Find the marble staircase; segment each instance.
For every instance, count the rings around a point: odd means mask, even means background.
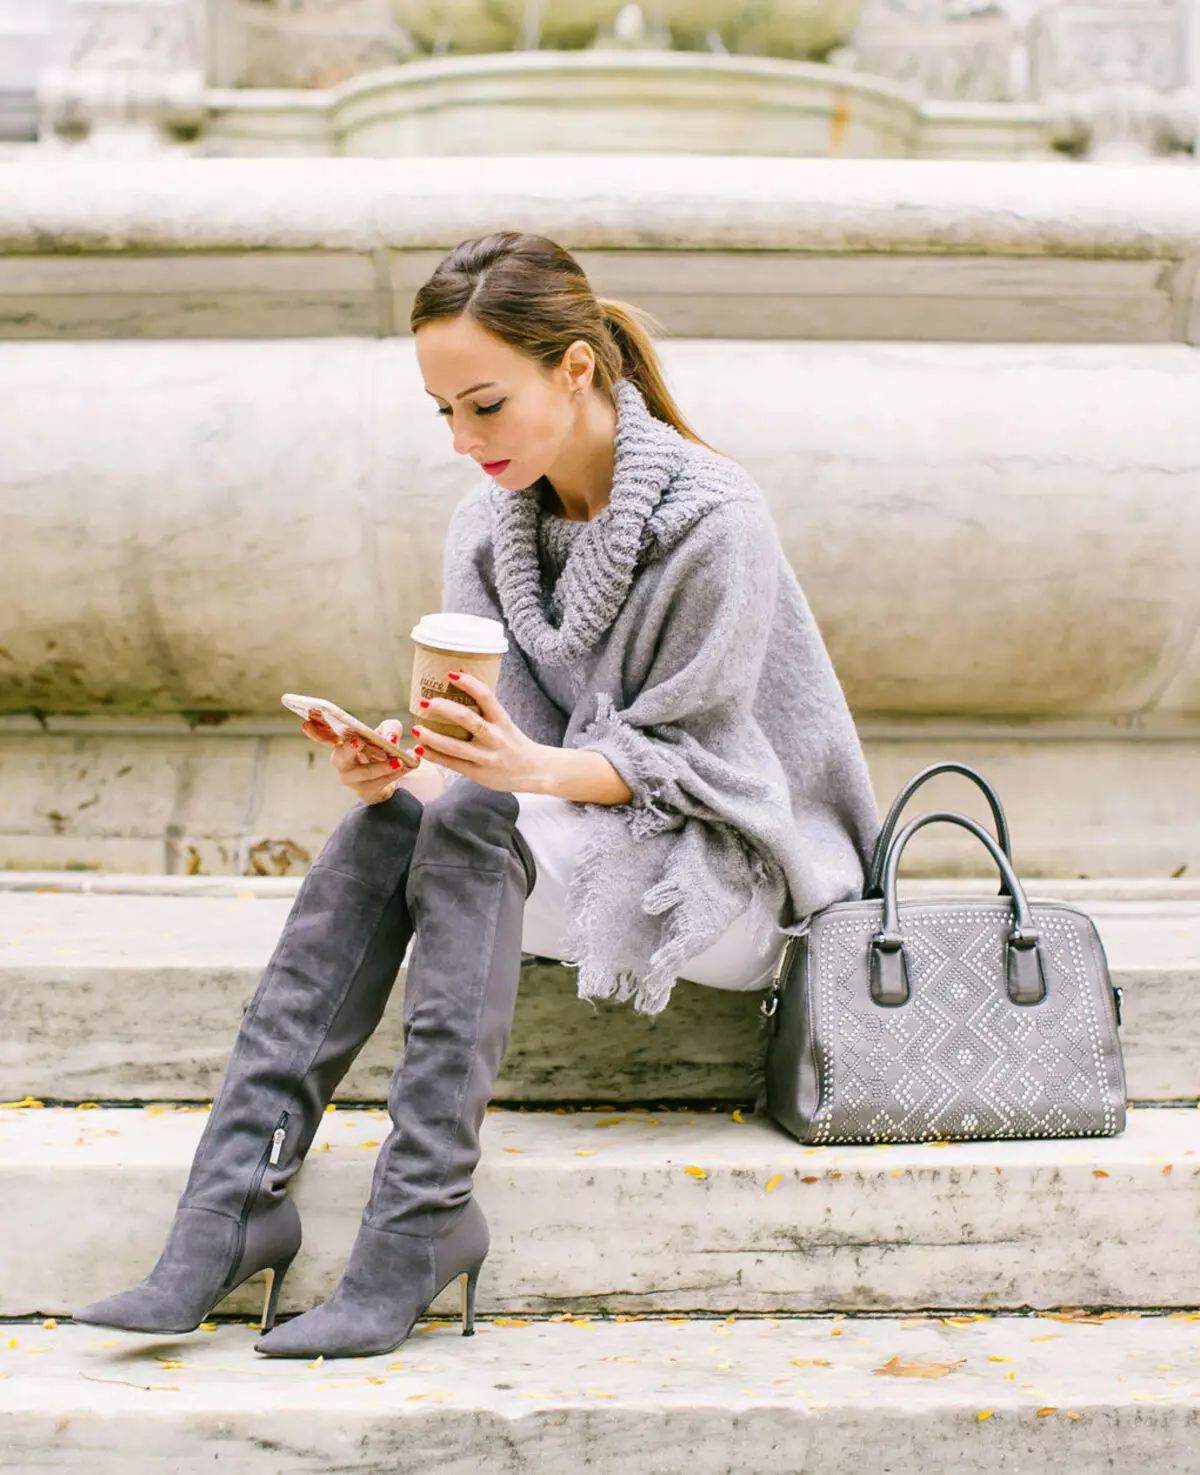
[[[140,1337],[70,1324],[71,1307],[139,1280],[157,1257],[237,1023],[285,918],[296,881],[0,872],[0,1202],[7,1208],[0,1285],[0,1467],[7,1472],[201,1471],[220,1459],[241,1471],[625,1472],[928,1472],[1128,1469],[1143,1461],[1170,1475],[1190,1472],[1200,1426],[1200,1040],[1200,885],[1184,880],[1029,881],[1030,894],[1069,896],[1095,915],[1124,1004],[1122,1033],[1132,1102],[1125,1133],[1106,1139],[805,1148],[751,1112],[747,1074],[759,998],[682,985],[668,1012],[653,1021],[577,1001],[569,969],[530,964],[477,1179],[495,1236],[480,1290],[481,1334],[463,1342],[448,1293],[396,1354],[324,1364],[272,1364],[251,1350],[262,1291],[251,1281],[189,1337]],[[402,974],[386,1018],[335,1099],[293,1189],[307,1235],[280,1306],[289,1315],[327,1296],[340,1274],[389,1122],[381,1102],[398,1049]],[[912,880],[908,892],[986,887],[987,882]]]

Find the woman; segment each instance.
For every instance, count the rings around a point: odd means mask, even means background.
[[[481,1123],[507,1045],[523,951],[572,961],[581,996],[629,999],[645,1013],[663,1010],[677,976],[727,989],[765,986],[789,932],[802,932],[813,910],[859,893],[878,822],[867,770],[846,702],[760,491],[740,468],[695,437],[667,392],[650,338],[631,308],[598,299],[570,253],[538,235],[500,233],[459,244],[417,294],[411,320],[422,377],[455,442],[491,479],[455,508],[446,545],[443,608],[503,620],[511,639],[495,692],[462,673],[458,689],[479,708],[436,699],[427,713],[471,726],[472,741],[454,741],[416,724],[421,766],[399,777],[383,755],[307,722],[308,736],[333,743],[332,766],[357,797],[306,876],[235,1042],[160,1261],[141,1286],[75,1313],[87,1323],[172,1334],[194,1329],[230,1291],[261,1269],[267,1273],[261,1351],[276,1356],[358,1356],[395,1350],[442,1287],[462,1275],[464,1331],[471,1331],[475,1282],[488,1247],[487,1225],[471,1191]],[[287,1193],[338,1083],[377,1024],[411,941],[404,1002],[405,1052],[388,1088],[392,1131],[378,1154],[369,1201],[342,1279],[330,1300],[272,1330],[280,1285],[301,1244],[299,1218]]]

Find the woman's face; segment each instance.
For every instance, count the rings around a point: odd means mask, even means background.
[[[561,364],[549,370],[464,315],[454,319],[437,319],[422,326],[415,335],[416,351],[425,386],[450,426],[456,453],[470,456],[502,486],[515,490],[532,485],[555,464],[577,420],[572,388],[590,383],[591,351],[586,344],[573,345]]]

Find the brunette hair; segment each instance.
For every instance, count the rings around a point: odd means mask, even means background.
[[[542,235],[503,230],[459,243],[441,262],[417,292],[409,320],[413,332],[432,320],[466,316],[548,368],[559,365],[571,343],[584,339],[592,348],[596,358],[595,386],[615,405],[615,380],[628,379],[640,389],[650,413],[692,441],[710,448],[688,425],[667,387],[649,329],[662,327],[651,315],[622,301],[597,297],[584,271],[570,252]]]

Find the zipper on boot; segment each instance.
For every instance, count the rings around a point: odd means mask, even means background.
[[[268,1161],[269,1165],[277,1165],[286,1133],[285,1128],[288,1114],[284,1112],[281,1125],[274,1131],[270,1155]]]
[[[277,1165],[291,1114],[285,1110],[280,1115],[269,1146],[264,1152],[244,1201],[238,1225],[237,1246],[232,1266],[220,1299],[228,1294],[237,1275],[245,1249],[246,1225],[259,1191],[267,1165]]]

